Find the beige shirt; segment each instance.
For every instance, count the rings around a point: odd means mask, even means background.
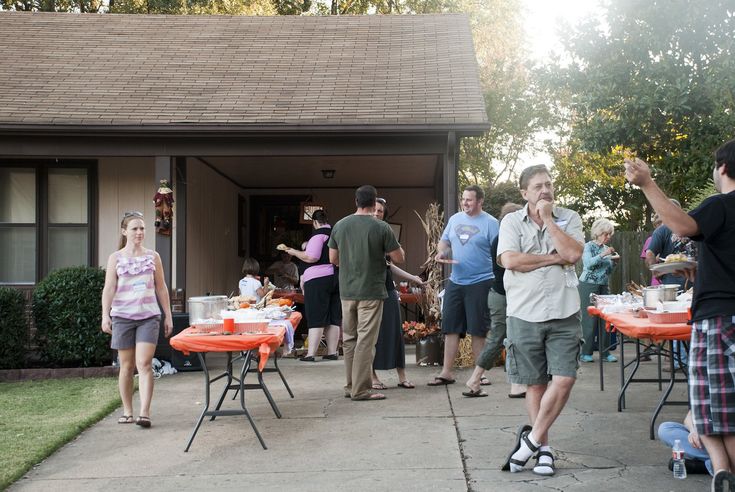
[[[507,315],[522,319],[529,322],[541,322],[569,317],[580,310],[580,297],[576,287],[566,287],[562,265],[551,265],[528,272],[505,271],[504,280],[507,303]],[[503,252],[510,251],[531,254],[550,254],[556,251],[546,227],[539,227],[528,215],[528,204],[522,209],[505,216],[501,223],[497,253],[498,259]],[[554,206],[552,214],[556,223],[562,230],[580,243],[584,244],[584,235],[580,216],[574,211]]]

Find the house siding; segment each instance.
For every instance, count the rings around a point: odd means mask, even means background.
[[[143,212],[147,227],[145,240],[144,244],[146,248],[155,249],[155,237],[153,197],[157,189],[157,185],[154,181],[154,158],[118,158],[100,157],[98,161],[98,192],[99,196],[98,233],[98,265],[105,267],[109,255],[118,249],[118,243],[120,235],[120,222],[124,212],[134,210]]]
[[[238,255],[237,233],[238,187],[205,165],[193,159],[187,159],[187,205],[186,272],[187,278],[186,297],[205,295],[206,293],[227,295],[236,290],[240,276],[242,260]]]

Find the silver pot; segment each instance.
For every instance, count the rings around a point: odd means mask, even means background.
[[[188,299],[188,304],[190,324],[195,324],[203,320],[212,319],[221,319],[221,315],[220,312],[227,307],[227,296],[221,295],[217,295],[215,296],[206,296],[192,297]]]
[[[645,308],[655,308],[659,302],[672,301],[676,301],[676,299],[679,287],[677,284],[667,284],[663,285],[653,286],[643,288],[643,303]]]

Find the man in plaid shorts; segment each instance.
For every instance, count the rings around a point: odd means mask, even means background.
[[[631,183],[639,186],[664,223],[677,235],[690,238],[700,243],[696,270],[683,272],[690,277],[695,277],[692,311],[692,333],[689,357],[689,378],[690,402],[694,423],[711,458],[714,471],[713,490],[722,490],[726,481],[732,489],[735,485],[735,476],[729,473],[735,471],[735,139],[724,144],[716,151],[713,178],[718,194],[708,198],[698,207],[687,214],[670,202],[653,180],[648,165],[640,159],[625,160],[626,177]]]

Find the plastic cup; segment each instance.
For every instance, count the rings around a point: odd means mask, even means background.
[[[223,331],[226,333],[234,333],[235,326],[234,319],[232,318],[227,318],[223,319]]]

